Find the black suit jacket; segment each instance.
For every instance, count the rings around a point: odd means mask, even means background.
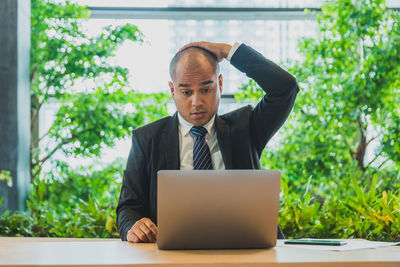
[[[236,51],[231,59],[231,64],[251,78],[267,93],[254,108],[247,106],[220,116],[216,115],[215,124],[218,142],[226,169],[260,169],[259,159],[266,144],[282,125],[287,118],[293,106],[298,90],[297,82],[293,76],[243,43]],[[132,134],[132,145],[123,179],[119,203],[117,209],[117,224],[121,239],[126,240],[127,233],[137,220],[147,217],[157,224],[157,171],[162,170],[180,169],[178,117],[176,112],[175,114],[134,130]],[[278,238],[283,238],[282,231],[278,230]]]

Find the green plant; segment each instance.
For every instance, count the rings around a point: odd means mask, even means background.
[[[368,186],[363,186],[353,177],[342,177],[342,182],[331,187],[331,193],[323,196],[325,200],[321,201],[322,195],[314,196],[307,190],[303,193],[296,190],[289,190],[287,182],[283,180],[279,222],[284,232],[289,238],[311,237],[320,238],[363,238],[371,240],[396,241],[400,239],[400,190],[387,191],[383,190],[383,184],[378,182],[380,178],[378,175],[374,175]]]
[[[112,64],[111,59],[124,41],[142,42],[143,36],[137,27],[131,24],[104,27],[99,35],[92,37],[82,28],[82,23],[89,18],[88,8],[68,1],[58,3],[48,0],[32,0],[31,27],[31,97],[32,101],[31,120],[31,175],[32,179],[40,175],[44,164],[53,161],[55,154],[60,152],[68,156],[77,155],[89,157],[98,156],[103,148],[113,146],[116,141],[124,138],[129,135],[132,129],[158,118],[166,113],[165,94],[140,94],[129,88],[129,74],[127,69]],[[38,121],[40,111],[51,103],[57,106],[55,118],[50,128],[42,136],[38,136]]]
[[[0,236],[28,236],[51,237],[100,237],[105,238],[114,237],[118,237],[118,233],[115,222],[116,218],[115,212],[121,183],[123,161],[118,160],[107,166],[94,165],[88,169],[84,168],[79,168],[74,170],[65,166],[66,169],[61,171],[63,174],[61,178],[58,175],[50,176],[46,179],[42,179],[36,178],[33,182],[33,188],[30,193],[30,197],[27,202],[28,212],[19,211],[12,214],[8,211],[0,216]]]
[[[316,14],[318,26],[316,38],[304,38],[300,40],[299,47],[302,59],[292,63],[289,72],[295,75],[300,86],[300,92],[289,120],[281,130],[278,144],[272,148],[267,147],[262,156],[261,162],[263,167],[283,170],[283,197],[281,205],[280,222],[284,232],[290,237],[359,237],[377,240],[399,240],[399,184],[400,152],[397,140],[400,140],[400,95],[399,91],[400,71],[400,17],[398,12],[385,9],[385,0],[358,1],[344,0],[331,0],[320,7],[323,12]],[[235,97],[240,101],[246,99],[258,100],[263,94],[253,80],[243,86]]]
[[[289,121],[281,131],[280,142],[273,148],[267,147],[260,162],[264,168],[274,168],[282,170],[282,189],[279,222],[287,238],[307,237],[326,238],[364,238],[372,240],[399,241],[400,237],[400,206],[399,137],[400,128],[399,95],[399,18],[397,13],[386,10],[382,0],[363,1],[335,0],[326,3],[317,19],[320,34],[314,39],[303,39],[299,45],[304,59],[293,64],[290,72],[296,75],[302,88]],[[0,215],[0,235],[15,236],[90,237],[116,237],[115,211],[122,174],[123,164],[120,160],[107,166],[71,169],[65,162],[55,161],[52,173],[42,173],[42,179],[35,175],[27,212],[7,213]],[[61,145],[59,149],[68,155],[99,155],[101,148],[95,144],[104,140],[106,146],[112,145],[111,138],[126,135],[125,129],[118,129],[121,121],[134,127],[167,114],[163,95],[148,96],[124,91],[123,87],[116,90],[100,86],[86,92],[65,93],[58,100],[62,106],[48,135],[58,142],[63,143],[63,129],[76,135],[77,146]],[[242,87],[236,97],[238,101],[259,99],[263,94],[253,80]],[[91,122],[86,122],[87,118],[99,121],[100,129],[112,129],[105,138],[93,136],[89,129],[81,134],[79,127],[90,129]],[[124,103],[134,101],[134,109],[140,114],[130,114],[129,119],[122,119],[121,110],[117,103]],[[109,109],[120,120],[116,125],[104,115]],[[367,151],[375,142],[376,146],[371,152],[372,158],[367,158]],[[47,13],[52,15],[51,8],[34,11]],[[76,9],[67,5],[64,15]],[[82,111],[78,104],[82,101]]]
[[[115,224],[115,210],[119,193],[123,167],[119,161],[107,166],[98,163],[91,166],[73,169],[65,162],[53,156],[60,152],[66,156],[87,157],[100,156],[103,148],[113,146],[115,142],[128,136],[132,129],[167,115],[165,94],[148,94],[138,93],[129,88],[129,74],[127,69],[114,65],[111,60],[119,46],[125,41],[142,42],[143,36],[137,27],[131,24],[104,27],[99,35],[92,37],[82,28],[82,23],[89,18],[88,8],[68,1],[56,2],[49,0],[33,0],[31,7],[31,98],[32,102],[31,117],[31,175],[33,187],[27,202],[28,210],[12,213],[6,212],[0,216],[0,235],[84,237],[118,237]],[[39,114],[49,103],[57,107],[55,117],[50,127],[42,136],[38,136]],[[46,164],[51,165],[51,171],[43,172],[42,168]],[[1,179],[8,179],[5,173],[1,173]]]

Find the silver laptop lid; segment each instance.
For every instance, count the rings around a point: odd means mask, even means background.
[[[280,182],[280,172],[276,170],[193,170],[186,171],[176,170],[158,171],[158,196],[157,221],[158,229],[157,244],[160,249],[204,249],[227,248],[269,248],[276,245],[278,222]]]

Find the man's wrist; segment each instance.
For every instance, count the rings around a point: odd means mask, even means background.
[[[229,62],[230,61],[232,57],[238,48],[242,43],[237,42],[236,41],[230,50],[226,58]]]

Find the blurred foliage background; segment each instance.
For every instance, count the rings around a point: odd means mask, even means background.
[[[400,241],[400,64],[400,18],[398,12],[386,9],[384,0],[331,0],[322,5],[322,12],[316,14],[318,25],[318,37],[298,40],[302,60],[289,63],[289,72],[296,76],[300,86],[300,92],[289,120],[280,131],[277,144],[267,146],[261,160],[263,168],[283,170],[279,223],[287,237],[352,238],[393,241]],[[32,187],[27,212],[0,214],[0,235],[11,236],[93,237],[118,237],[115,221],[115,211],[125,162],[119,159],[107,166],[98,163],[90,167],[74,169],[54,157],[55,153],[62,153],[68,156],[97,157],[102,149],[129,135],[132,129],[167,115],[166,102],[168,96],[161,94],[141,94],[129,89],[127,70],[111,63],[110,58],[118,47],[126,40],[142,42],[143,36],[137,27],[129,24],[118,27],[106,27],[98,37],[88,37],[81,29],[81,22],[88,18],[87,8],[67,2],[62,5],[40,0],[32,0],[32,50],[31,54],[32,122],[31,169]],[[48,103],[57,103],[59,108],[52,126],[43,136],[38,136],[38,115],[41,108]],[[255,103],[264,95],[253,80],[244,84],[235,96],[237,101]],[[47,140],[56,145],[40,149],[38,143]],[[12,180],[6,172],[1,172],[0,183]],[[52,172],[42,171],[44,163],[52,166]],[[86,84],[84,88],[76,86]]]
[[[398,12],[386,10],[384,0],[364,1],[337,0],[329,1],[322,6],[322,13],[317,13],[318,31],[317,38],[304,38],[300,40],[299,47],[303,60],[289,63],[289,72],[296,76],[300,87],[300,92],[289,120],[280,131],[280,141],[276,147],[266,149],[262,161],[264,168],[275,168],[283,171],[283,188],[281,202],[280,223],[284,233],[290,237],[360,237],[375,240],[400,240],[400,145],[400,89],[400,18]],[[264,94],[253,80],[242,87],[236,98],[241,101],[257,100]]]

